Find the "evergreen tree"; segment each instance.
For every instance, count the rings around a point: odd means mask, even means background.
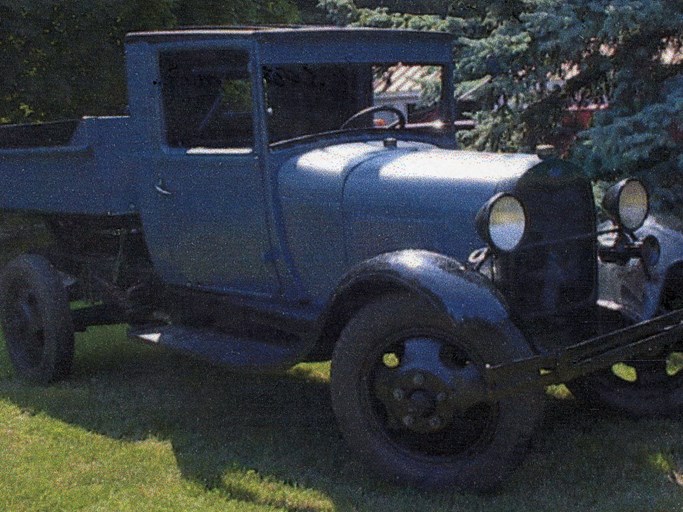
[[[182,25],[264,23],[291,23],[300,19],[296,5],[291,0],[260,0],[241,2],[210,0],[65,0],[58,2],[50,0],[0,1],[0,123],[17,122],[33,122],[90,115],[121,114],[126,104],[124,71],[123,38],[126,32],[170,28]]]
[[[477,84],[487,84],[478,89],[481,110],[476,115],[477,129],[458,134],[462,144],[469,147],[497,151],[532,150],[536,144],[564,139],[562,121],[566,121],[568,108],[598,103],[609,107],[599,111],[571,148],[571,155],[595,178],[614,178],[625,175],[638,175],[658,186],[657,198],[666,207],[679,209],[683,196],[683,60],[682,55],[683,3],[679,0],[509,0],[498,2],[478,0],[457,0],[434,2],[429,15],[424,2],[405,0],[321,0],[320,4],[332,22],[337,24],[447,31],[454,35],[455,78],[461,92]]]

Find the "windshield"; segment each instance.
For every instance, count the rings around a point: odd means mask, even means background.
[[[404,116],[408,126],[418,127],[417,123],[436,123],[442,119],[443,67],[438,65],[393,63],[360,64],[291,64],[263,67],[270,142],[275,143],[295,138],[343,129],[390,128],[399,121],[399,115],[390,109],[397,109]],[[378,107],[374,111],[346,123],[355,114],[370,107]]]

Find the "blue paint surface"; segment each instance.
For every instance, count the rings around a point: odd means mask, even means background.
[[[281,146],[268,146],[263,67],[280,63],[348,63],[401,62],[442,66],[445,75],[441,114],[450,123],[453,109],[451,38],[446,34],[403,31],[338,29],[200,30],[129,34],[126,46],[130,116],[82,119],[68,145],[0,150],[0,208],[58,214],[106,216],[132,215],[140,218],[156,273],[167,283],[212,291],[296,303],[326,304],[344,274],[355,265],[378,254],[409,249],[429,250],[461,261],[483,244],[474,230],[474,217],[480,206],[504,184],[510,183],[539,162],[534,155],[497,155],[455,151],[454,131],[381,130],[329,133]],[[167,142],[163,103],[164,80],[159,56],[188,50],[216,51],[237,50],[247,55],[253,99],[254,147],[234,149],[173,147]],[[385,147],[383,142],[388,136],[398,139],[397,148]]]

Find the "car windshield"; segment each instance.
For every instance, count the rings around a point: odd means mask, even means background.
[[[368,64],[289,64],[263,67],[270,142],[275,143],[306,136],[345,129],[387,129],[405,121],[409,128],[424,127],[428,122],[437,127],[443,117],[442,113],[443,67],[438,65],[417,64],[395,62]],[[352,119],[355,114],[374,106],[371,111]]]

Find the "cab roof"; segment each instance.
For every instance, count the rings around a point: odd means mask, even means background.
[[[347,27],[299,25],[247,25],[243,26],[207,26],[187,27],[169,30],[137,32],[127,34],[125,40],[130,43],[140,41],[155,43],[196,40],[232,38],[248,38],[271,42],[283,41],[290,42],[300,40],[339,39],[353,38],[374,39],[384,41],[392,39],[398,41],[414,40],[433,41],[443,43],[452,42],[453,38],[451,34],[440,32],[431,32],[403,29],[387,29],[360,27]]]
[[[452,37],[449,33],[369,28],[348,28],[324,26],[208,26],[149,32],[137,32],[126,35],[126,44],[144,43],[159,47],[179,49],[199,43],[214,46],[254,44],[260,48],[259,59],[264,64],[291,62],[309,63],[342,62],[416,62],[448,64],[452,61]]]

